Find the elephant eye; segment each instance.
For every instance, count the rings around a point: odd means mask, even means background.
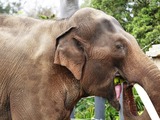
[[[119,41],[118,43],[116,43],[115,47],[118,49],[123,49],[124,48],[123,43],[122,45]]]

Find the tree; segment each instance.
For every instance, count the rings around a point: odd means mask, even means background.
[[[155,0],[151,1],[147,1],[142,4],[142,2],[138,1],[136,3],[133,7],[133,11],[134,15],[133,20],[125,26],[126,30],[132,34],[137,40],[141,47],[144,51],[148,50],[148,49],[152,44],[156,44],[160,43],[160,5],[158,4],[158,0]],[[139,12],[137,11],[138,9],[139,11]]]
[[[0,0],[0,13],[13,14],[20,14],[36,18],[49,19],[51,19],[55,17],[55,15],[53,11],[54,7],[54,5],[52,6],[45,7],[40,4],[39,3],[37,0],[32,1],[32,4],[30,1],[30,3],[26,0],[20,1],[22,0],[15,0],[17,1],[9,0]],[[33,5],[33,6],[28,8],[28,3]]]
[[[113,2],[113,0],[92,0],[91,3],[91,7],[101,10],[112,16],[113,16],[120,22],[122,26],[125,26],[126,22],[130,20],[131,18],[130,13],[130,9],[125,9],[129,7],[128,2],[127,0],[118,0]]]
[[[21,4],[20,0],[16,1],[17,2],[12,1],[12,2],[8,0],[5,1],[5,2],[1,0],[0,1],[0,13],[5,13],[10,14],[17,13],[21,8],[22,2]]]
[[[69,17],[79,9],[78,0],[60,0],[60,10],[59,8],[60,13],[59,18],[68,18]]]
[[[92,0],[90,6],[101,10],[105,12],[110,15],[114,16],[120,23],[126,31],[132,34],[137,40],[141,47],[144,51],[148,50],[148,49],[152,44],[156,44],[160,43],[160,37],[159,33],[160,29],[160,4],[159,0],[118,0],[113,2],[112,0]]]

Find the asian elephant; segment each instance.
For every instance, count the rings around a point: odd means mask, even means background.
[[[52,21],[54,20],[39,20],[23,17],[9,16],[1,15],[0,18],[0,120],[68,120],[72,109],[79,99],[91,95],[100,96],[106,98],[117,110],[121,109],[119,103],[116,97],[115,86],[113,81],[118,72],[120,75],[128,80],[128,84],[138,83],[144,87],[150,96],[158,112],[160,113],[160,102],[159,104],[160,97],[158,97],[160,80],[160,73],[157,68],[153,63],[141,50],[133,36],[126,32],[124,30],[115,18],[104,13],[104,12],[90,8],[84,8],[79,10],[68,19]]]

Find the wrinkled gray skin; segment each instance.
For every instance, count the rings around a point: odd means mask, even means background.
[[[145,88],[151,97],[153,103],[157,105],[156,109],[159,111],[159,96],[154,97],[159,91],[157,86],[155,85],[160,84],[159,80],[160,76],[159,72],[153,63],[145,55],[141,50],[133,36],[123,30],[119,23],[112,17],[98,10],[90,8],[86,8],[79,10],[72,16],[69,19],[56,21],[45,21],[28,18],[24,18],[9,16],[0,16],[0,94],[0,119],[5,120],[68,120],[71,112],[74,106],[80,98],[91,95],[101,96],[108,99],[111,104],[118,110],[119,108],[119,104],[115,97],[115,93],[113,81],[116,73],[119,72],[124,77],[131,82],[138,82]]]
[[[132,87],[127,87],[127,85],[125,84],[123,84],[123,112],[124,120],[151,120],[150,116],[149,116],[147,111],[145,109],[144,112],[140,115],[138,115],[137,106],[136,108],[136,103],[134,102],[134,98],[132,92]]]

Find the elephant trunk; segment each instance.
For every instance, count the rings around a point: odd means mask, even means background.
[[[153,62],[153,61],[146,56],[142,51],[141,51],[136,54],[135,52],[133,58],[133,54],[129,57],[126,59],[125,64],[123,70],[124,75],[128,81],[128,82],[132,84],[137,83],[141,85],[145,90],[149,96],[152,102],[155,107],[156,110],[160,117],[160,114],[160,95],[159,97],[160,89],[159,90],[160,82],[160,72],[158,68]],[[134,117],[129,113],[128,115],[126,114],[128,110],[128,109],[125,103],[124,104],[124,111],[126,111],[126,113],[124,112],[126,117],[129,116],[128,119],[134,118],[132,119],[135,120],[144,119],[144,117],[146,117],[145,120],[147,120],[148,116],[148,114],[146,111],[140,116],[142,117]]]
[[[123,99],[124,97],[123,102],[123,112],[124,120],[150,120],[150,118],[147,111],[145,109],[144,112],[140,115],[138,115],[137,108],[133,98],[132,89],[133,86],[127,87],[127,86],[124,82],[123,89],[123,97],[124,95]]]

